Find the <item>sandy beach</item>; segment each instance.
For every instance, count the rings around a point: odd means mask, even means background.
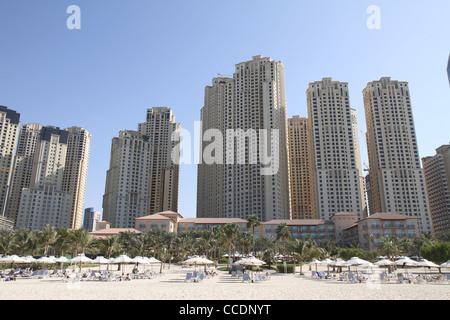
[[[201,282],[184,282],[186,273],[194,271],[193,267],[189,268],[173,265],[168,268],[163,269],[163,274],[150,279],[136,279],[129,281],[108,282],[95,280],[72,283],[64,283],[61,277],[51,277],[40,279],[19,278],[15,281],[0,282],[0,300],[7,300],[263,300],[435,300],[450,300],[450,283],[434,283],[414,284],[406,283],[400,284],[395,281],[384,283],[349,283],[332,279],[319,279],[311,277],[311,272],[307,266],[303,266],[304,275],[271,273],[271,279],[266,281],[251,283],[243,283],[242,279],[234,278],[227,272],[217,271],[218,275],[206,279]],[[124,270],[125,274],[132,271],[132,265],[127,265]],[[320,266],[318,270],[326,271],[326,267]],[[416,269],[417,273],[423,274],[423,270]],[[114,266],[109,270],[116,270],[118,266]]]

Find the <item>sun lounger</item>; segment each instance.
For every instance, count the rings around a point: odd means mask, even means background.
[[[347,282],[354,283],[358,282],[356,279],[354,274],[350,272],[348,275]]]
[[[236,271],[232,271],[231,276],[232,274],[232,278],[237,278],[237,272]]]
[[[48,269],[44,269],[42,273],[42,274],[39,275],[38,278],[41,279],[49,277],[49,273]]]
[[[186,277],[184,281],[186,282],[189,281],[193,281],[194,279],[193,280],[193,275],[192,273],[188,273],[187,272]]]
[[[248,274],[243,274],[243,278],[242,282],[249,282],[250,280],[250,278]]]
[[[198,282],[200,282],[204,280],[205,279],[205,275],[202,271],[202,273],[200,273],[198,277],[197,277],[195,281]]]
[[[255,280],[256,282],[260,281],[264,281],[264,280],[261,274],[260,273],[256,273],[255,276]]]

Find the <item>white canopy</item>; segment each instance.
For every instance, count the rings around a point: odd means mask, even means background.
[[[382,259],[377,261],[373,264],[376,265],[386,266],[389,265],[393,265],[394,263],[393,261],[386,259]]]
[[[210,264],[214,263],[214,262],[208,259],[200,257],[195,257],[190,259],[189,259],[182,262],[182,264],[195,265],[203,265]]]
[[[111,263],[133,263],[133,259],[132,259],[126,255],[120,255],[120,256],[115,258]]]
[[[260,266],[266,264],[265,262],[261,260],[254,257],[250,257],[252,258],[244,258],[240,260],[235,262],[235,264],[245,265],[252,266]]]
[[[42,257],[38,259],[37,258],[36,262],[43,263],[56,263],[54,259],[52,259],[49,257]]]
[[[77,257],[70,259],[70,262],[76,262],[85,263],[92,262],[93,260],[87,257],[83,254],[79,254]]]
[[[60,257],[55,259],[54,261],[60,263],[68,262],[71,261],[67,258],[63,256]]]
[[[398,265],[404,265],[402,264],[410,265],[414,266],[418,264],[419,263],[407,257],[400,257],[400,259],[394,261],[395,264]]]
[[[438,265],[433,262],[429,261],[425,259],[423,259],[417,263],[418,266],[429,267],[439,267]]]
[[[111,263],[111,260],[109,259],[107,259],[102,256],[98,256],[91,262],[96,263],[103,264],[107,264]]]

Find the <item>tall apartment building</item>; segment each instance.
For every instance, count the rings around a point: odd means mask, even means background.
[[[55,127],[46,126],[41,129],[40,136],[36,144],[36,148],[33,161],[30,186],[23,189],[16,223],[16,227],[37,230],[44,228],[47,224],[56,227],[67,228],[70,224],[69,220],[72,195],[62,190],[62,183],[63,179],[67,148],[68,132]]]
[[[83,128],[73,126],[65,130],[68,131],[67,151],[62,184],[62,190],[72,193],[71,215],[69,220],[71,225],[68,227],[75,229],[82,228],[84,203],[89,159],[91,142],[91,134]]]
[[[287,132],[287,116],[284,81],[284,68],[282,63],[259,55],[248,61],[236,64],[233,78],[221,77],[212,79],[212,86],[205,87],[205,99],[201,114],[202,127],[201,160],[198,166],[197,205],[197,218],[238,218],[245,219],[254,214],[261,221],[290,218],[289,179]]]
[[[291,209],[292,219],[315,219],[315,214],[312,210],[312,202],[314,198],[312,194],[311,185],[312,185],[311,178],[311,166],[309,153],[310,153],[308,141],[308,132],[307,128],[308,120],[309,119],[297,116],[288,119],[288,131],[289,153],[290,183]]]
[[[323,78],[322,81],[317,81],[309,84],[307,91],[308,119],[308,125],[310,144],[310,153],[313,179],[312,192],[315,197],[313,204],[317,219],[329,219],[333,215],[339,212],[351,212],[357,214],[359,218],[363,218],[364,208],[364,191],[356,124],[355,110],[350,108],[348,84],[344,82],[333,81],[329,78]]]
[[[407,82],[394,81],[386,76],[377,81],[369,82],[363,92],[367,131],[366,135],[368,151],[370,180],[374,213],[385,212],[399,213],[418,218],[420,232],[432,232],[431,222],[425,183],[424,173],[421,167],[413,118],[409,87]]]
[[[1,141],[0,148],[0,207],[1,211],[0,215],[3,216],[5,208],[11,175],[17,140],[19,132],[20,114],[4,106],[0,106],[0,137]]]
[[[87,208],[84,210],[83,221],[83,228],[89,231],[90,232],[96,231],[97,229],[97,222],[101,221],[101,213],[98,211],[94,210],[94,208],[90,207],[91,208]]]
[[[103,219],[111,223],[114,228],[132,228],[136,218],[163,211],[170,210],[176,212],[178,208],[179,184],[179,164],[172,160],[172,151],[176,152],[177,136],[181,136],[181,125],[176,123],[171,109],[164,107],[147,109],[146,122],[138,124],[138,131],[126,130],[121,131],[118,137],[112,139],[110,166],[106,178],[105,193],[103,199]]]
[[[37,143],[39,140],[41,134],[41,130],[43,126],[37,123],[31,123],[22,125],[19,136],[13,168],[13,173],[11,181],[11,185],[6,207],[5,214],[6,216],[14,221],[17,221],[22,193],[23,188],[27,188],[31,186],[31,182],[34,157]]]
[[[424,170],[427,189],[432,222],[433,232],[436,235],[446,232],[450,232],[450,145],[443,145],[436,149],[436,155],[422,158],[422,162]]]
[[[17,227],[40,229],[47,224],[57,227],[72,228],[81,228],[81,223],[90,147],[91,135],[83,128],[74,127],[63,130],[57,127],[45,126],[35,123],[22,125],[14,165],[14,172],[6,209],[6,215],[15,221]],[[67,210],[67,201],[71,203]],[[79,212],[81,207],[81,216]]]

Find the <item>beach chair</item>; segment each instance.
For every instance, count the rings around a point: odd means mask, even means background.
[[[404,278],[404,277],[402,273],[398,273],[397,276],[397,283],[403,283],[408,279]]]
[[[204,280],[205,279],[205,275],[202,271],[202,273],[200,273],[197,279],[197,282],[200,282]]]
[[[187,273],[186,276],[185,280],[184,281],[186,282],[195,280],[193,278],[193,274],[191,273]]]
[[[419,276],[415,277],[415,283],[420,284],[426,284],[427,282],[421,275],[417,275]]]
[[[232,278],[237,278],[237,272],[236,271],[232,271],[231,276],[232,274]]]
[[[48,269],[44,269],[42,273],[37,277],[40,279],[41,279],[49,277],[49,273]]]
[[[249,282],[250,280],[250,278],[248,274],[244,273],[243,275],[243,279],[242,282]]]
[[[260,273],[256,273],[255,276],[255,280],[256,282],[260,281],[264,281],[262,275]]]
[[[317,275],[316,271],[312,271],[311,277],[315,278],[316,276],[317,278]]]
[[[358,282],[355,277],[355,276],[351,271],[348,275],[347,282],[351,283],[355,283]]]

